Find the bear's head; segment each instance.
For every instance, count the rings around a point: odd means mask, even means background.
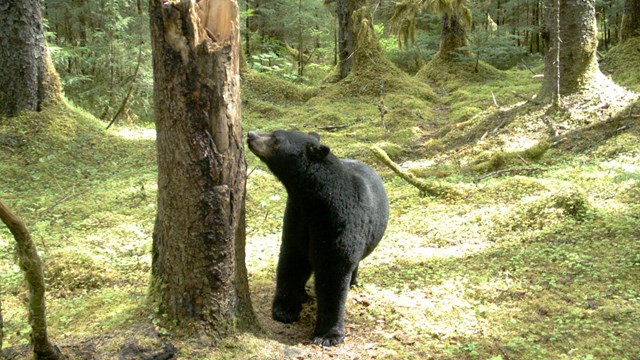
[[[278,130],[273,132],[268,133],[248,132],[247,141],[249,149],[264,162],[274,174],[283,181],[288,178],[308,169],[314,164],[322,162],[330,154],[330,147],[320,143],[318,134],[313,132],[306,133]]]

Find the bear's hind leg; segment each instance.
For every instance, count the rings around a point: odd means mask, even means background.
[[[298,321],[302,306],[308,299],[308,296],[305,289],[305,285],[311,274],[311,266],[307,261],[297,258],[280,257],[277,269],[276,291],[272,307],[272,318],[277,321],[284,323],[290,323]]]
[[[357,278],[358,272],[358,267],[357,265],[351,274],[350,285],[351,288],[358,287],[359,285]]]
[[[318,273],[315,274],[317,302],[317,320],[314,334],[312,339],[315,344],[323,346],[331,346],[339,344],[343,342],[345,336],[344,331],[344,310],[352,272],[348,272],[345,274],[333,274],[329,271]]]

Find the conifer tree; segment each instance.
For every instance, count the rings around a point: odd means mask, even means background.
[[[620,40],[625,41],[630,38],[640,36],[640,0],[624,0],[624,8],[622,22],[620,30]]]
[[[472,22],[472,16],[471,11],[466,5],[466,0],[405,0],[396,6],[395,12],[390,20],[392,29],[406,45],[410,41],[414,40],[416,21],[416,15],[426,8],[427,10],[435,13],[441,15],[441,35],[438,56],[445,59],[450,59],[458,49],[467,45],[467,37],[466,32]]]
[[[155,114],[156,118],[158,170],[158,204],[152,246],[151,298],[157,303],[158,309],[184,328],[194,327],[216,339],[235,331],[236,324],[253,327],[256,323],[250,300],[245,259],[245,220],[246,162],[244,156],[240,110],[238,5],[235,0],[202,0],[197,2],[186,0],[150,0],[151,35],[153,52]]]
[[[599,84],[596,82],[605,80],[599,68],[596,56],[598,41],[596,23],[595,0],[545,0],[545,31],[550,42],[550,46],[545,58],[545,67],[544,78],[539,98],[550,101],[557,102],[558,96],[590,91]]]
[[[40,111],[45,103],[61,98],[62,91],[58,75],[55,70],[49,56],[44,34],[39,0],[4,0],[0,6],[0,115],[13,115],[22,110]]]

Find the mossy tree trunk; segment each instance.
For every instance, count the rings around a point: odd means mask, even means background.
[[[545,0],[545,30],[549,35],[550,45],[545,57],[544,79],[539,96],[543,101],[555,101],[559,95],[568,95],[582,92],[592,88],[600,72],[596,56],[598,42],[597,36],[595,0]]]
[[[40,111],[43,105],[48,101],[61,98],[61,87],[58,75],[55,70],[49,57],[42,25],[42,18],[39,0],[3,0],[0,4],[0,115],[11,116],[22,110]]]
[[[240,114],[238,6],[236,0],[182,0],[178,1],[150,0],[150,16],[154,79],[154,101],[157,137],[158,177],[158,204],[152,246],[152,281],[150,294],[162,311],[184,328],[194,327],[216,338],[234,331],[237,323],[252,327],[257,323],[251,306],[245,262],[245,213],[246,171]]]
[[[352,31],[352,36],[354,40],[354,47],[352,56],[353,62],[351,71],[358,75],[366,69],[372,66],[380,67],[379,71],[389,70],[390,65],[385,57],[374,30],[372,14],[368,5],[364,2],[362,6],[354,10],[352,14],[352,20],[353,24]]]
[[[347,77],[354,69],[372,61],[377,61],[382,55],[373,27],[373,21],[367,0],[336,0],[336,13],[338,20],[338,67],[335,81],[341,80]]]
[[[625,41],[630,38],[640,36],[640,0],[625,0],[622,21],[620,31],[620,41]]]
[[[444,13],[441,18],[441,35],[438,56],[445,59],[452,59],[454,52],[458,49],[467,45],[467,40],[465,27],[461,22],[457,15],[451,15],[447,13]]]
[[[45,288],[44,279],[41,261],[31,237],[23,221],[17,216],[0,200],[0,219],[9,229],[13,235],[17,243],[16,250],[20,268],[24,273],[29,292],[29,321],[32,329],[31,340],[35,359],[59,359],[63,357],[59,350],[49,342],[47,331],[45,303]],[[0,341],[0,350],[1,346],[2,341]]]

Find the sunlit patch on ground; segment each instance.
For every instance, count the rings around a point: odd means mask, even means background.
[[[156,132],[155,129],[144,128],[136,127],[121,127],[113,132],[120,137],[130,140],[155,140],[156,136]]]

